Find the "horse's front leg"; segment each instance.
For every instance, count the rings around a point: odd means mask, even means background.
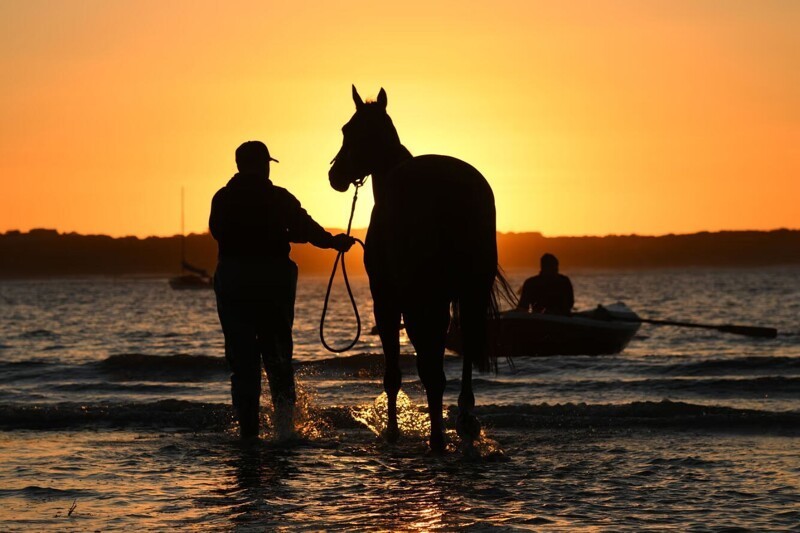
[[[400,350],[399,340],[400,310],[394,299],[373,294],[375,319],[384,354],[385,367],[383,384],[387,397],[387,427],[384,435],[387,441],[393,443],[399,439],[399,432],[397,412],[397,398],[402,382],[402,377],[399,360]]]

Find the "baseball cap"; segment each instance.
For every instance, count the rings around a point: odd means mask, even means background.
[[[236,163],[238,167],[246,167],[253,164],[259,164],[268,161],[280,162],[271,156],[267,147],[262,141],[247,141],[239,146],[236,150],[235,155]]]

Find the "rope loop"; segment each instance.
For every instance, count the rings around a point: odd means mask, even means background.
[[[339,251],[336,257],[328,284],[321,317],[319,330],[321,343],[328,351],[335,353],[342,353],[351,349],[356,345],[360,338],[362,327],[360,316],[346,270],[345,256],[345,252]],[[324,329],[331,291],[332,286],[340,261],[341,263],[342,273],[356,322],[356,334],[352,341],[344,347],[340,348],[330,346],[325,340]],[[352,222],[357,201],[359,188],[364,185],[366,177],[354,182],[355,189],[346,235],[350,236]],[[359,239],[353,239],[358,243],[364,248],[364,243]]]

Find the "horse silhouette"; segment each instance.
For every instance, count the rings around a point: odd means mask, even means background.
[[[475,402],[472,384],[472,366],[486,371],[496,363],[496,357],[487,341],[487,314],[497,311],[497,291],[493,291],[496,278],[501,282],[498,287],[508,287],[498,270],[494,195],[485,178],[472,166],[455,158],[439,155],[414,156],[403,146],[388,114],[386,92],[381,88],[376,102],[364,103],[353,85],[352,92],[357,111],[343,128],[343,143],[329,172],[330,185],[341,193],[371,174],[374,197],[374,205],[366,238],[364,259],[374,304],[374,314],[385,357],[384,388],[388,398],[388,422],[385,436],[391,443],[399,438],[396,402],[402,379],[399,363],[399,327],[402,315],[409,338],[417,353],[417,369],[426,392],[431,425],[429,445],[433,453],[442,453],[445,448],[442,405],[446,379],[443,367],[445,344],[450,318],[451,304],[463,331],[463,362],[457,431],[466,449],[472,449],[480,434],[480,425],[473,413]]]

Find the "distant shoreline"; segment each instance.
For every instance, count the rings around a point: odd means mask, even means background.
[[[645,269],[711,267],[759,267],[789,265],[800,265],[800,230],[779,229],[771,231],[729,231],[660,236],[546,237],[539,233],[497,233],[500,264],[506,270],[526,269],[537,270],[539,257],[547,251],[558,256],[564,270],[587,269]],[[47,229],[37,229],[26,232],[10,231],[0,235],[0,279],[17,279],[59,277],[68,278],[101,276],[105,277],[148,278],[168,277],[180,272],[180,236],[139,238],[63,233]],[[317,249],[307,244],[294,244],[292,248],[292,259],[298,263],[302,275],[321,275],[329,273],[335,257],[335,251]],[[208,233],[185,236],[186,258],[188,262],[212,272],[216,262],[216,243]],[[348,272],[357,275],[364,273],[361,249],[355,248],[347,255]],[[357,230],[353,233],[362,238],[366,230]]]
[[[115,275],[103,274],[74,274],[30,275],[8,276],[0,275],[0,283],[7,282],[63,282],[67,283],[92,282],[105,282],[109,283],[128,282],[162,282],[166,284],[175,273],[163,274],[165,273],[145,274],[132,273]],[[779,264],[756,267],[752,266],[673,266],[642,268],[632,267],[578,267],[570,268],[566,273],[572,277],[582,275],[594,275],[608,273],[623,273],[640,272],[645,273],[695,271],[729,271],[755,269],[775,270],[800,268],[799,264]],[[330,275],[330,268],[327,272],[313,271],[307,272],[300,268],[299,273],[299,279],[327,281]],[[503,269],[506,275],[522,275],[529,276],[536,274],[536,269],[518,266]],[[348,275],[351,280],[366,280],[366,273],[363,269],[352,273],[349,268]],[[337,283],[342,281],[337,273]]]

